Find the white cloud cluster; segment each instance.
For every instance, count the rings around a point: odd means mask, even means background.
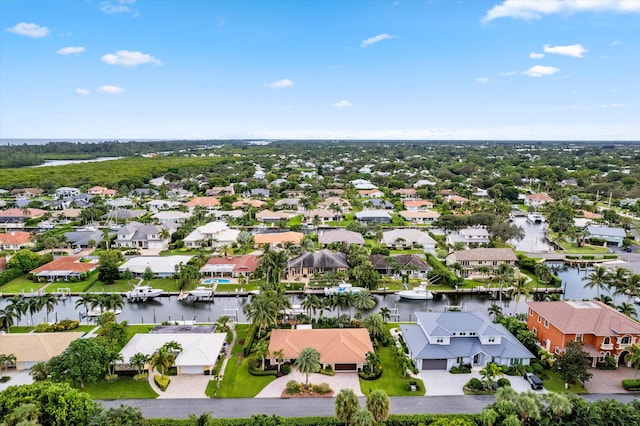
[[[97,90],[98,93],[105,94],[117,94],[121,93],[125,90],[124,89],[120,87],[111,85],[106,85],[99,87]]]
[[[336,108],[343,108],[352,107],[352,103],[346,100],[341,100],[341,101],[334,103],[332,106]]]
[[[85,96],[90,94],[90,93],[87,89],[81,88],[76,88],[74,91],[75,94],[78,95]]]
[[[498,74],[502,77],[507,77],[516,75],[518,73],[515,71],[509,71],[505,72],[501,72]]]
[[[267,85],[269,87],[275,89],[281,89],[290,87],[294,85],[293,81],[289,79],[282,79],[273,82]]]
[[[79,54],[84,52],[85,51],[85,47],[75,46],[71,46],[63,48],[62,48],[55,52],[58,54],[64,55]]]
[[[489,78],[487,77],[480,77],[475,79],[476,83],[481,84],[485,84],[489,82]]]
[[[26,23],[22,22],[17,24],[13,27],[7,29],[7,31],[15,34],[35,38],[40,38],[45,37],[49,35],[49,28],[40,26],[34,23]]]
[[[551,66],[536,65],[522,72],[522,74],[526,75],[530,77],[539,77],[546,76],[554,74],[559,71],[559,69]]]
[[[577,44],[564,46],[552,46],[547,43],[544,47],[544,53],[556,54],[565,56],[569,56],[578,58],[582,58],[584,53],[588,52],[581,44]]]
[[[541,19],[544,15],[561,14],[571,14],[585,12],[604,12],[627,13],[640,13],[640,2],[636,0],[504,0],[501,4],[496,5],[489,10],[483,19],[486,22],[496,19],[508,17],[527,20],[536,19]]]
[[[161,61],[148,54],[137,51],[120,50],[113,54],[102,55],[101,60],[106,63],[112,65],[117,65],[127,67],[132,67],[150,63],[156,65],[162,65]]]
[[[100,3],[100,10],[105,13],[109,14],[124,13],[130,13],[137,14],[137,10],[131,8],[129,5],[136,3],[136,0],[114,0],[110,1],[104,1]]]
[[[533,59],[540,59],[544,58],[545,55],[543,53],[531,52],[529,55],[530,58]]]
[[[380,34],[373,37],[368,38],[363,41],[362,42],[360,46],[363,48],[385,40],[390,39],[397,38],[397,36],[395,36],[384,33],[385,34]]]

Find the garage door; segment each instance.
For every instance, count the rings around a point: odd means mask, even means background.
[[[446,370],[447,364],[447,359],[423,359],[422,364],[422,370]]]
[[[183,374],[203,374],[203,367],[201,366],[182,366],[180,369],[180,373]]]
[[[336,364],[335,367],[335,371],[356,371],[357,368],[355,363],[349,363],[347,364]]]

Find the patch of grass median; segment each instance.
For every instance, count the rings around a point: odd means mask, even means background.
[[[559,393],[570,393],[585,394],[589,392],[585,387],[580,384],[573,384],[569,386],[569,390],[565,388],[565,382],[561,378],[559,372],[546,372],[549,378],[543,381],[544,388],[549,391]]]
[[[95,383],[85,385],[81,390],[90,394],[93,399],[104,399],[108,400],[123,399],[152,399],[158,396],[153,390],[147,381],[136,382],[131,377],[121,377],[112,382],[107,382],[99,381]]]

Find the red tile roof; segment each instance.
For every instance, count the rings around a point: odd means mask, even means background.
[[[90,262],[79,262],[83,258],[80,256],[63,256],[31,271],[32,274],[37,274],[44,271],[70,271],[80,273],[89,271],[95,269],[98,265],[98,263]]]
[[[10,231],[4,234],[0,234],[0,246],[6,245],[10,245],[14,246],[15,245],[22,246],[29,243],[31,239],[31,235],[29,232],[19,231]]]
[[[38,218],[44,215],[46,212],[45,210],[33,208],[28,208],[28,213],[26,216],[22,209],[16,208],[11,208],[0,212],[0,217],[5,217]]]
[[[251,273],[255,271],[258,265],[259,261],[259,257],[252,255],[245,255],[247,256],[233,257],[215,257],[211,258],[207,261],[206,265],[234,265],[233,272]]]
[[[195,206],[208,207],[219,206],[220,204],[219,200],[217,198],[213,197],[196,197],[194,198],[185,204],[189,207],[197,207]]]

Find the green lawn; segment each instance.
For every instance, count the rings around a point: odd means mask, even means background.
[[[552,372],[546,371],[546,374],[550,377],[543,381],[544,387],[546,390],[558,393],[577,393],[579,394],[588,393],[588,391],[585,387],[580,384],[571,384],[568,390],[565,387],[565,382],[561,378],[559,372]]]
[[[29,333],[35,329],[35,327],[25,326],[12,326],[10,329],[10,333],[16,334],[23,333]]]
[[[54,293],[58,291],[58,289],[62,288],[66,289],[67,287],[71,293],[81,293],[85,292],[94,284],[95,280],[90,280],[83,281],[71,283],[72,282],[59,282],[51,283],[45,290],[45,292],[50,293]]]
[[[96,281],[89,289],[88,291],[95,292],[117,292],[121,293],[132,289],[140,280],[134,278],[129,280],[123,279],[118,280],[113,284],[107,285],[100,281]],[[178,292],[179,290],[175,279],[169,278],[155,278],[150,281],[145,281],[144,285],[150,285],[154,288],[162,289],[168,292]]]
[[[85,385],[85,388],[80,390],[87,392],[93,399],[104,399],[108,400],[123,399],[152,399],[158,396],[147,381],[137,382],[129,377],[122,377],[112,382],[99,381],[95,383]]]
[[[42,283],[36,283],[29,279],[27,274],[24,275],[9,282],[1,286],[0,287],[0,292],[5,294],[10,293],[14,293],[19,294],[23,289],[25,292],[36,291],[43,286],[47,284],[46,282]]]
[[[238,365],[239,360],[242,358],[243,345],[238,343],[244,341],[249,324],[238,324],[236,327],[237,336],[236,343],[232,349],[233,356],[229,360],[223,373],[224,379],[221,383],[220,388],[217,388],[217,382],[213,380],[209,382],[205,393],[210,397],[213,397],[215,391],[216,397],[225,398],[250,398],[254,397],[268,384],[275,379],[275,376],[253,376],[249,374],[247,365],[245,359]]]
[[[152,329],[156,326],[154,325],[128,325],[126,328],[126,337],[127,335],[126,341],[124,344],[128,343],[135,334],[145,334],[149,333],[151,329]]]
[[[413,254],[424,255],[424,250],[418,249],[411,249],[401,250],[391,249],[390,252],[390,254]]]
[[[585,244],[581,247],[567,241],[558,239],[556,234],[552,233],[550,236],[554,242],[560,245],[564,251],[562,253],[569,254],[598,254],[607,253],[608,251],[607,247],[597,246],[593,246]]]
[[[384,347],[380,346],[377,351],[381,359],[383,370],[382,376],[379,379],[371,381],[359,379],[361,390],[366,396],[371,390],[380,389],[384,390],[389,396],[423,396],[425,392],[424,384],[421,379],[411,378],[405,378],[401,376],[394,362],[392,346]],[[409,391],[409,381],[414,381],[418,383],[421,391],[413,392]]]

